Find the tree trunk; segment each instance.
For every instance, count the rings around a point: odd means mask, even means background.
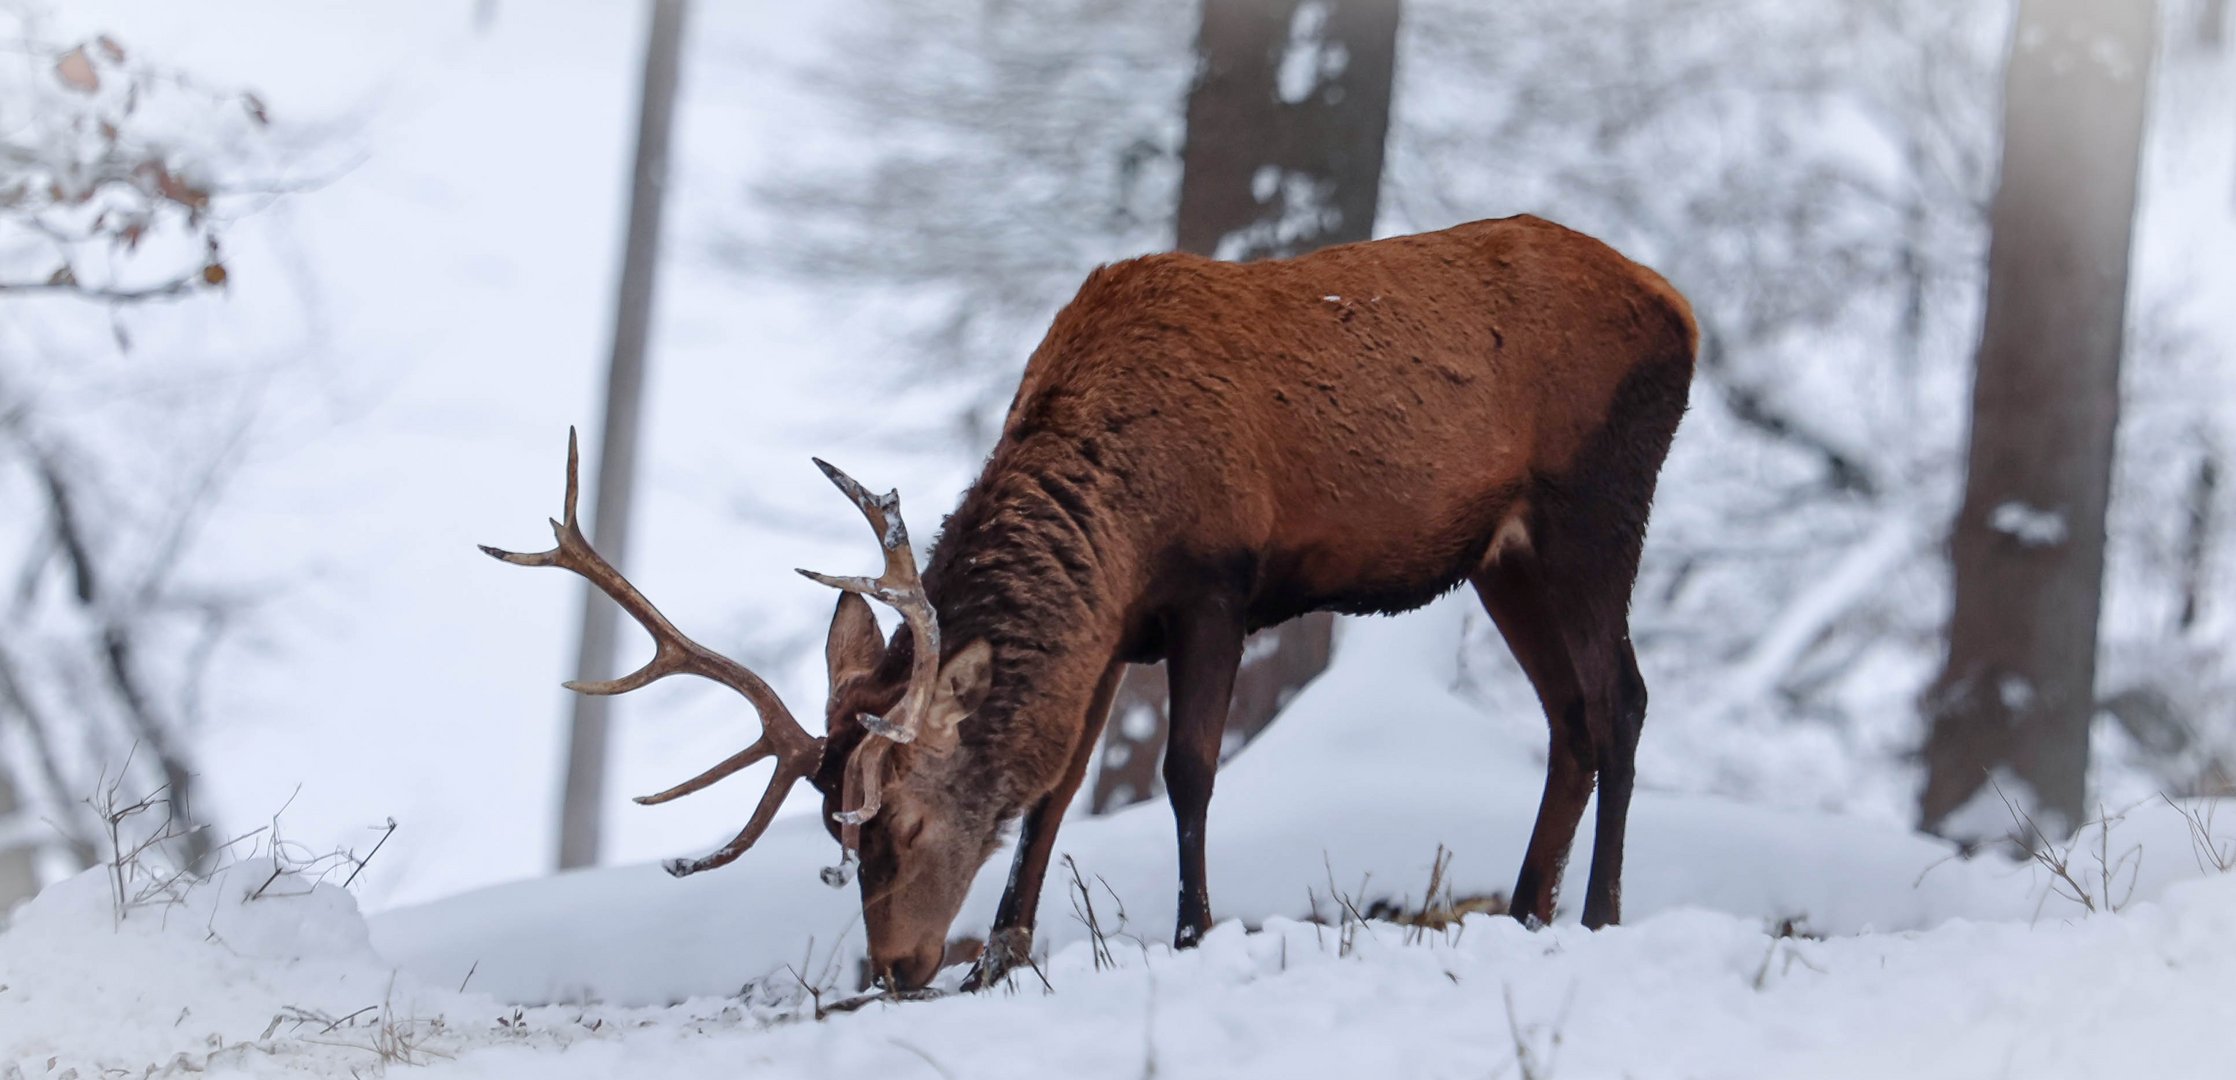
[[[0,763],[0,926],[4,926],[6,913],[18,902],[35,894],[39,884],[36,868],[37,846],[34,842],[33,826],[13,779],[4,763]]]
[[[652,314],[675,97],[687,0],[654,0],[646,54],[623,267],[619,285],[598,464],[591,540],[611,563],[624,566],[633,491],[646,352]],[[560,819],[558,867],[565,869],[594,865],[599,857],[609,736],[610,698],[582,695],[574,698]],[[586,584],[576,672],[584,681],[607,678],[613,666],[619,609]]]
[[[1400,0],[1205,0],[1197,49],[1199,70],[1188,101],[1177,229],[1178,249],[1234,260],[1291,256],[1332,244],[1370,239],[1377,205],[1392,89]],[[1263,729],[1293,694],[1326,666],[1331,645],[1332,617],[1321,612],[1261,633],[1248,644],[1229,713],[1225,753],[1230,754]],[[1164,670],[1160,665],[1130,670],[1117,699],[1090,805],[1098,813],[1152,797],[1162,788],[1158,765],[1166,731]]]
[[[1926,828],[1971,841],[2010,834],[2029,842],[2062,836],[2083,820],[2102,578],[2138,164],[2155,48],[2155,4],[2149,0],[2023,0],[2006,75],[2002,180],[1994,202],[1985,323],[1977,363],[1966,493],[1952,539],[1954,602],[1946,666],[1923,703],[1930,722],[1921,815]],[[2019,826],[2002,798],[2034,820]]]

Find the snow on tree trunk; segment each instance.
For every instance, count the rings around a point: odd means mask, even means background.
[[[1332,244],[1370,239],[1378,203],[1393,79],[1400,0],[1205,0],[1197,49],[1199,67],[1188,99],[1176,244],[1182,250],[1233,260],[1287,257]],[[1247,647],[1229,712],[1225,753],[1232,753],[1269,724],[1287,699],[1326,667],[1331,645],[1333,617],[1320,612],[1258,634]],[[1160,789],[1159,760],[1166,733],[1164,666],[1131,668],[1119,692],[1092,794],[1096,813],[1150,798]]]
[[[1954,605],[1946,666],[1925,698],[1929,723],[1921,817],[1928,829],[1979,831],[1984,815],[1959,811],[1978,806],[1993,776],[2008,777],[2004,792],[2051,838],[2071,830],[2083,817],[2106,530],[2140,146],[2155,51],[2155,3],[2076,0],[2024,0],[2007,67],[2002,180],[1994,201],[1985,323],[1977,360],[1966,495],[1953,534]]]

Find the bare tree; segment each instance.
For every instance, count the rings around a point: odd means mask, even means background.
[[[1400,0],[1206,0],[1203,6],[1196,79],[1188,97],[1176,231],[1178,249],[1226,259],[1280,258],[1335,244],[1371,238],[1380,195],[1385,142],[1389,129]],[[1331,651],[1333,616],[1317,613],[1254,636],[1235,681],[1222,757],[1236,752],[1269,724],[1292,695],[1325,668]],[[1150,798],[1161,789],[1158,764],[1169,724],[1165,673],[1162,664],[1130,670],[1116,697],[1090,802],[1096,813]]]
[[[58,840],[61,853],[82,863],[97,849],[97,831],[80,801],[108,779],[159,792],[182,838],[177,856],[191,865],[211,849],[187,736],[201,715],[201,682],[213,650],[247,605],[243,594],[196,579],[187,555],[242,445],[255,380],[182,362],[135,365],[129,310],[158,302],[185,302],[228,284],[221,250],[226,225],[280,189],[249,174],[266,163],[268,115],[261,99],[146,64],[108,35],[70,44],[47,40],[34,10],[21,9],[0,30],[25,63],[10,68],[0,100],[0,305],[8,309],[9,348],[0,352],[0,501],[15,511],[0,521],[0,562],[10,572],[0,620],[0,860],[10,864],[0,903],[22,885],[29,847]]]
[[[618,288],[595,491],[593,534],[597,545],[617,563],[625,558],[638,449],[646,351],[650,334],[671,137],[687,0],[654,0],[645,56],[624,259]],[[576,695],[571,703],[568,750],[559,818],[558,866],[564,869],[596,865],[601,845],[611,702],[604,696]],[[619,612],[592,589],[585,588],[576,669],[580,679],[595,681],[613,668]]]
[[[2128,255],[2135,211],[2141,146],[2157,43],[2155,1],[2107,4],[2084,0],[2023,0],[2008,61],[2001,182],[1994,202],[1985,327],[1978,354],[1966,491],[1951,544],[1955,596],[1947,662],[1926,700],[1930,720],[1921,818],[1927,827],[1972,838],[2003,834],[2010,821],[1994,792],[2017,802],[2053,840],[2084,820],[2106,533],[2127,307]]]

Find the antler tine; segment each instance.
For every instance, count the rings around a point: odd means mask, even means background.
[[[481,551],[501,561],[524,566],[560,566],[571,538],[588,548],[586,539],[582,538],[578,525],[577,509],[579,492],[578,469],[579,454],[576,429],[570,425],[563,518],[549,521],[559,542],[552,550],[533,553],[517,553],[487,545],[477,545]]]
[[[788,789],[809,772],[795,768],[791,763],[780,761],[776,774],[745,827],[723,847],[714,852],[696,859],[672,859],[662,865],[671,876],[683,877],[724,866],[737,859],[757,841],[772,821]]]
[[[567,688],[586,695],[614,695],[629,692],[674,674],[693,674],[728,687],[746,698],[760,716],[763,732],[749,747],[693,778],[663,792],[636,800],[644,805],[665,802],[702,789],[765,758],[776,757],[778,765],[748,827],[720,851],[695,862],[672,864],[670,872],[689,873],[730,863],[757,839],[794,782],[814,774],[820,763],[823,741],[805,732],[772,688],[754,672],[729,658],[704,647],[679,631],[643,594],[593,548],[580,530],[577,510],[579,491],[579,452],[576,432],[570,427],[563,518],[551,521],[557,546],[545,552],[517,553],[483,545],[483,552],[514,565],[557,567],[575,573],[603,592],[642,626],[655,642],[655,656],[636,671],[612,680],[569,681]]]
[[[843,778],[842,805],[847,808],[837,815],[842,850],[850,855],[860,850],[860,832],[862,824],[874,817],[881,807],[881,778],[884,758],[893,741],[886,739],[864,739],[850,759]],[[843,884],[848,865],[843,863],[825,874],[826,883]]]
[[[911,742],[925,733],[920,727],[940,659],[940,643],[936,613],[924,589],[900,509],[898,490],[876,495],[838,468],[816,457],[814,464],[858,508],[877,536],[887,564],[879,578],[836,576],[799,569],[801,575],[824,585],[876,599],[897,610],[912,630],[915,638],[910,685],[898,712],[902,722],[872,728],[895,742]]]
[[[633,801],[640,805],[658,805],[705,788],[776,753],[765,734],[748,747],[699,774],[679,784],[652,795],[635,797]]]

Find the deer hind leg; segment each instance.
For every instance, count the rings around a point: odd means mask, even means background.
[[[1628,811],[1635,773],[1635,757],[1646,705],[1646,690],[1626,633],[1593,650],[1588,664],[1598,678],[1599,692],[1592,698],[1608,718],[1609,736],[1599,745],[1600,792],[1590,878],[1582,922],[1594,930],[1620,921],[1622,862]]]
[[[1163,772],[1176,821],[1180,878],[1175,947],[1193,947],[1212,926],[1205,861],[1205,825],[1233,684],[1242,653],[1245,630],[1241,605],[1220,597],[1178,616],[1172,622],[1168,661],[1171,725]]]
[[[1040,897],[1058,831],[1067,808],[1082,783],[1106,720],[1124,665],[1115,662],[1098,685],[1085,716],[1079,742],[1059,784],[1030,809],[1024,817],[1011,873],[980,960],[965,979],[964,990],[971,991],[1000,984],[1009,972],[1029,962]]]
[[[1647,499],[1623,500],[1603,491],[1560,507],[1545,519],[1539,546],[1541,596],[1547,597],[1581,695],[1583,723],[1598,780],[1597,815],[1590,875],[1583,911],[1583,924],[1595,929],[1619,922],[1624,841],[1635,773],[1635,758],[1646,706],[1646,693],[1628,633],[1627,610],[1643,533],[1643,510],[1632,522],[1629,507],[1643,507]]]
[[[1550,731],[1545,787],[1532,835],[1514,887],[1509,911],[1520,921],[1541,925],[1551,921],[1560,882],[1583,812],[1592,792],[1598,752],[1586,719],[1583,694],[1553,605],[1533,556],[1523,551],[1496,556],[1471,579],[1483,604],[1536,691],[1547,717]]]

